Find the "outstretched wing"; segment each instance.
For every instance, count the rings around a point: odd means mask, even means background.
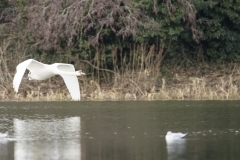
[[[73,100],[80,100],[80,91],[79,84],[77,76],[69,75],[62,75],[60,74],[62,78],[63,78],[66,85],[70,93]],[[60,70],[70,72],[75,72],[75,69],[73,65],[69,64],[58,64],[57,68]]]
[[[19,86],[21,82],[23,76],[25,72],[25,71],[31,62],[35,60],[32,59],[29,59],[19,64],[16,68],[17,71],[14,77],[13,82],[13,87],[16,93],[17,91],[18,93]]]
[[[73,100],[80,100],[80,92],[79,85],[78,81],[77,76],[61,75],[64,80],[65,83],[70,93]]]

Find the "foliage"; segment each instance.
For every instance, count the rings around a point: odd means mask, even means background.
[[[158,1],[154,0],[151,5],[145,5],[151,8],[147,8],[147,10],[151,10],[149,9],[152,8],[152,12],[153,13],[149,12],[154,18],[161,26],[161,31],[164,31],[160,38],[167,39],[173,41],[177,40],[180,35],[183,34],[184,30],[190,30],[192,34],[192,39],[197,42],[199,42],[200,36],[201,38],[202,33],[198,28],[196,24],[196,13],[197,11],[194,5],[188,1],[183,0],[173,1],[169,0],[163,1]],[[148,1],[144,0],[142,0],[142,2],[149,3]]]
[[[204,33],[201,42],[203,47],[203,51],[208,59],[212,61],[218,61],[223,62],[239,60],[240,40],[240,27],[239,29],[240,21],[240,2],[231,0],[227,1],[222,0],[213,2],[205,2],[200,4],[199,1],[195,0],[195,4],[199,11],[196,16],[199,18],[199,25]],[[207,22],[208,23],[202,23]]]
[[[43,61],[50,58],[58,58],[64,61],[75,61],[79,59],[88,63],[91,70],[99,75],[100,70],[113,70],[117,72],[127,70],[138,70],[155,68],[153,72],[159,71],[161,64],[166,60],[178,59],[180,63],[198,60],[201,56],[201,60],[225,62],[239,60],[239,46],[240,36],[239,32],[240,16],[240,2],[231,0],[227,1],[223,0],[218,1],[206,0],[107,0],[46,0],[42,1],[34,0],[0,0],[0,23],[1,43],[11,41],[6,50],[7,56],[12,56],[15,50],[19,50],[17,54],[19,58],[16,62],[27,57],[41,57]],[[56,54],[58,51],[62,55]],[[4,57],[10,59],[13,57]]]

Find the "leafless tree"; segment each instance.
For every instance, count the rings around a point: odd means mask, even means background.
[[[141,10],[136,7],[137,5],[131,0],[54,0],[36,1],[38,0],[30,2],[28,13],[28,19],[27,32],[33,39],[37,45],[41,46],[45,49],[59,49],[62,47],[67,47],[73,45],[78,40],[83,37],[88,39],[90,45],[97,45],[103,39],[104,35],[111,34],[124,38],[131,36],[133,37],[137,35],[139,29],[157,28],[157,24],[150,18],[145,15]]]

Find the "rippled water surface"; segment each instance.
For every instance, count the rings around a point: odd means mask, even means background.
[[[150,101],[98,102],[80,102],[0,102],[0,154],[1,160],[79,160],[168,160],[183,160],[224,159],[228,160],[233,159],[240,159],[240,101]],[[188,134],[183,138],[166,140],[165,136],[168,131],[175,133],[179,132]],[[3,135],[7,132],[7,136]]]

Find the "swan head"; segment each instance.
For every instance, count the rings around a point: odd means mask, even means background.
[[[80,76],[87,75],[83,72],[82,71],[82,70],[77,71],[80,73]]]

